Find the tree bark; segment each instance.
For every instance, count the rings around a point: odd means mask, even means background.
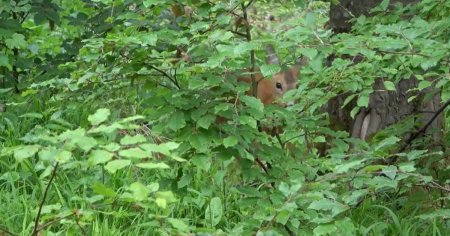
[[[413,94],[410,89],[417,88],[418,82],[417,78],[403,78],[396,86],[396,91],[386,91],[383,83],[383,79],[377,79],[373,85],[374,92],[370,95],[368,107],[363,109],[352,120],[350,112],[357,102],[353,101],[344,108],[341,108],[345,99],[350,94],[343,94],[331,99],[327,105],[326,110],[329,115],[332,128],[340,130],[345,130],[350,133],[352,137],[364,139],[368,139],[377,132],[410,117],[415,119],[414,123],[418,129],[430,121],[436,112],[441,106],[440,92],[433,88],[429,88]],[[351,26],[348,20],[363,14],[369,16],[370,9],[376,6],[382,2],[381,0],[340,0],[338,4],[332,4],[330,8],[330,20],[329,25],[335,33],[350,32]],[[443,114],[440,114],[425,131],[432,136],[432,140],[434,144],[439,143],[442,139]],[[391,0],[390,7],[397,3],[409,4],[418,2],[418,0]],[[414,95],[418,97],[408,103],[408,98]],[[403,138],[408,139],[410,134]]]

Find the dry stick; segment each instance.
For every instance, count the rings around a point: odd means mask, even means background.
[[[35,224],[34,229],[32,235],[35,236],[37,235],[40,229],[39,228],[39,219],[41,215],[42,209],[46,198],[52,182],[56,175],[56,172],[59,165],[59,162],[56,162],[55,166],[53,169],[51,177],[45,190],[44,193],[43,197],[39,206],[38,213],[35,220]]]
[[[443,112],[446,107],[450,105],[450,99],[448,99],[446,103],[439,109],[437,110],[433,116],[421,129],[417,131],[407,139],[405,143],[399,151],[399,152],[403,152],[411,143],[412,141],[424,133],[427,129],[432,123],[439,115],[439,114]]]

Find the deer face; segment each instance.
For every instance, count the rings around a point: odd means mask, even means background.
[[[277,99],[281,97],[288,91],[296,88],[297,84],[298,70],[299,70],[298,66],[294,66],[286,71],[275,74],[272,79],[266,79],[266,78],[259,80],[258,86],[257,97],[265,104],[271,104]]]

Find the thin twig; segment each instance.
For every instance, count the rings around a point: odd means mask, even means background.
[[[179,89],[180,89],[180,85],[178,84],[177,80],[176,80],[166,72],[154,66],[149,64],[149,67],[157,71],[167,78]]]
[[[38,232],[47,227],[62,220],[70,217],[75,215],[77,213],[72,213],[70,214],[65,216],[59,217],[56,218],[38,227],[37,233]]]
[[[405,143],[399,151],[399,152],[403,152],[411,143],[412,141],[424,133],[427,129],[440,114],[441,113],[445,110],[446,107],[450,105],[450,99],[447,100],[447,101],[441,108],[437,110],[433,116],[424,126],[409,137],[405,142]]]
[[[37,215],[35,219],[35,224],[34,229],[32,235],[35,236],[38,234],[39,230],[39,221],[44,203],[46,199],[47,195],[53,180],[55,179],[57,169],[59,165],[59,161],[58,163],[57,161],[53,169],[52,174],[44,192],[44,194],[40,203]]]
[[[15,236],[16,234],[13,233],[7,230],[2,227],[0,227],[0,232],[2,232],[9,235]]]

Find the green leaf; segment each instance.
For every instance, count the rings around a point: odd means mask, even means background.
[[[441,218],[446,219],[450,218],[450,209],[436,209],[438,210],[433,210],[429,213],[425,214],[420,214],[422,215],[417,216],[417,218],[428,220],[437,218]]]
[[[213,122],[215,122],[216,118],[215,116],[209,114],[204,116],[203,116],[199,119],[198,119],[196,123],[197,127],[202,127],[200,128],[208,129]]]
[[[149,157],[152,155],[139,148],[135,147],[133,148],[127,149],[119,151],[119,153],[118,154],[123,157],[130,158],[136,158],[140,159],[144,158]]]
[[[105,163],[111,160],[113,156],[113,154],[107,151],[101,150],[95,150],[91,151],[88,161],[91,166]]]
[[[316,55],[317,57],[318,51],[314,48],[300,48],[298,51],[302,54],[310,59],[314,58]]]
[[[369,102],[370,92],[366,90],[362,91],[364,92],[361,92],[357,100],[357,105],[360,107],[368,107]]]
[[[7,47],[12,49],[13,48],[25,48],[27,44],[25,40],[25,36],[21,34],[15,33],[12,36],[12,38],[7,38],[5,41]]]
[[[332,215],[335,216],[344,211],[348,209],[348,207],[335,201],[328,199],[320,199],[322,200],[317,200],[312,202],[309,206],[308,208],[310,209],[317,210],[330,210],[332,211]]]
[[[238,143],[238,139],[234,136],[230,136],[228,137],[223,140],[223,144],[226,148],[234,146]]]
[[[184,113],[180,111],[176,111],[178,112],[173,113],[170,117],[167,124],[169,128],[173,130],[174,131],[178,130],[184,127],[185,127],[186,123],[185,116],[184,118]]]
[[[101,108],[103,109],[98,109],[93,115],[89,115],[88,117],[88,121],[94,126],[96,126],[100,124],[105,121],[106,121],[110,114],[110,110],[106,108]]]
[[[12,71],[12,65],[10,64],[8,56],[2,53],[0,53],[0,67],[4,66],[4,67],[8,68],[9,71]]]
[[[20,162],[36,154],[39,150],[40,146],[38,145],[30,145],[26,146],[22,146],[14,150],[14,158],[19,162]]]
[[[172,203],[176,201],[176,199],[174,195],[171,191],[160,191],[155,193],[156,198],[155,201],[158,206],[164,209],[166,208],[168,203]]]
[[[202,170],[207,171],[210,169],[211,165],[211,158],[206,155],[196,155],[190,159],[190,162],[196,166],[198,168]]]
[[[147,199],[150,192],[148,188],[141,183],[139,182],[135,182],[130,185],[130,189],[132,193],[135,200],[138,201],[143,201]]]
[[[280,211],[277,215],[275,219],[277,223],[279,223],[283,225],[285,225],[289,219],[290,215],[289,211],[285,210],[281,210],[283,211]]]
[[[374,147],[374,150],[378,151],[379,150],[383,149],[383,148],[395,145],[397,145],[400,140],[398,137],[394,136],[390,136],[382,140],[379,144]]]
[[[148,8],[152,6],[152,5],[156,5],[160,4],[165,3],[165,0],[144,0],[143,3],[144,7]]]
[[[156,34],[152,32],[150,33],[141,33],[140,35],[140,39],[142,46],[156,46],[157,38],[158,40],[157,34]]]
[[[416,171],[416,170],[414,162],[405,162],[407,163],[403,163],[399,164],[399,170],[402,172],[412,172]]]
[[[397,175],[397,167],[392,165],[391,166],[387,166],[382,169],[382,173],[386,175],[389,178],[393,180],[394,180]]]
[[[139,134],[134,136],[127,135],[120,140],[120,144],[123,145],[132,145],[140,143],[143,143],[147,141],[145,137],[143,135]]]
[[[154,163],[146,162],[144,163],[140,163],[136,164],[137,167],[145,169],[171,169],[169,168],[171,167],[166,164],[161,162],[157,163]]]
[[[361,160],[356,160],[352,161],[342,164],[336,166],[334,170],[337,173],[344,173],[349,171],[349,170],[359,166],[360,165],[366,160],[364,159],[359,159]]]
[[[112,198],[116,196],[116,192],[112,189],[108,187],[102,183],[96,183],[94,184],[93,184],[92,188],[95,193],[98,194],[108,197],[110,197]]]
[[[124,168],[130,165],[131,164],[131,160],[115,160],[108,162],[108,163],[105,167],[105,169],[109,172],[114,174],[116,171]]]
[[[209,203],[205,212],[205,219],[208,224],[210,224],[211,227],[215,227],[220,221],[223,213],[223,210],[221,200],[219,197],[215,197],[211,199],[210,203]]]
[[[391,91],[396,91],[395,84],[393,82],[389,81],[384,81],[384,88],[385,86],[386,90]]]
[[[245,95],[240,98],[245,104],[251,108],[252,108],[258,111],[259,112],[263,112],[264,108],[264,106],[260,99],[250,96]]]
[[[119,148],[122,147],[118,144],[114,142],[110,142],[112,143],[108,143],[107,145],[101,147],[108,151],[113,152],[115,152],[121,149]]]
[[[270,79],[271,76],[279,72],[280,72],[281,68],[279,65],[273,64],[262,64],[260,68],[261,74],[265,77]]]
[[[423,80],[419,82],[418,89],[421,90],[422,90],[431,86],[432,83],[430,81],[426,80]]]
[[[172,226],[173,227],[178,230],[184,232],[188,232],[189,230],[189,226],[181,220],[173,218],[168,218],[167,220]]]
[[[56,153],[55,160],[62,163],[66,163],[72,156],[72,152],[70,152],[65,150],[61,150]]]
[[[331,224],[327,224],[325,225],[320,225],[316,227],[313,231],[315,236],[326,235],[336,235],[333,233],[337,231],[337,227],[335,225]]]

